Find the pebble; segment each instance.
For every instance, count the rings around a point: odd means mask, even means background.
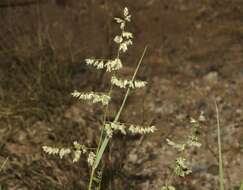
[[[217,83],[218,81],[218,73],[216,72],[211,72],[209,73],[202,78],[207,82],[212,83]]]

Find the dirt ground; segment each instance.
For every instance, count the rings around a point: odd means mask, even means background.
[[[98,140],[99,126],[102,115],[102,106],[88,106],[73,99],[70,94],[75,89],[82,91],[91,90],[102,91],[107,90],[107,75],[93,70],[85,65],[83,60],[88,57],[114,57],[115,49],[113,38],[119,29],[112,19],[122,11],[124,6],[128,7],[132,15],[132,23],[128,26],[135,36],[133,45],[123,59],[126,65],[122,73],[127,76],[131,75],[136,64],[145,46],[149,46],[137,78],[149,81],[146,89],[135,91],[130,97],[120,120],[143,125],[150,124],[156,125],[158,129],[152,136],[115,136],[105,160],[103,189],[159,190],[167,179],[177,153],[166,144],[166,137],[178,141],[183,140],[190,130],[190,117],[197,119],[202,111],[207,119],[201,125],[199,136],[202,148],[188,150],[186,154],[194,173],[184,179],[179,177],[174,179],[173,184],[180,190],[218,190],[218,162],[216,114],[214,100],[218,103],[221,127],[226,190],[236,190],[243,178],[243,45],[243,0],[135,0],[131,1],[91,0],[78,1],[74,0],[39,1],[3,0],[0,5],[0,148],[0,189],[35,189],[39,190],[86,189],[89,172],[89,168],[84,157],[78,164],[73,164],[70,158],[60,160],[44,154],[40,148],[44,145],[69,146],[76,140],[93,148]],[[112,105],[112,110],[107,117],[112,120],[125,92],[117,90]]]

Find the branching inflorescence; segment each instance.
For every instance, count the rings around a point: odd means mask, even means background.
[[[191,131],[189,135],[187,136],[186,140],[182,143],[176,143],[169,139],[166,139],[168,145],[175,149],[175,150],[179,152],[180,155],[175,159],[174,168],[174,170],[171,175],[171,178],[167,180],[166,184],[160,189],[162,190],[173,190],[177,189],[172,185],[172,177],[175,176],[184,177],[192,173],[192,171],[189,166],[188,163],[187,159],[186,159],[184,154],[186,150],[193,147],[198,148],[202,145],[201,144],[198,139],[197,134],[198,130],[200,126],[200,122],[202,122],[206,119],[205,118],[202,112],[201,114],[198,119],[198,120],[191,118]]]
[[[98,175],[97,169],[108,143],[112,137],[115,132],[119,132],[124,135],[129,134],[138,134],[143,135],[155,132],[157,127],[151,126],[128,125],[124,123],[120,123],[119,120],[120,115],[123,109],[130,91],[136,88],[141,88],[146,86],[147,82],[138,80],[135,80],[136,75],[140,66],[146,51],[146,47],[140,59],[132,77],[129,79],[123,79],[116,76],[119,70],[123,68],[123,63],[119,55],[126,53],[129,47],[129,46],[133,44],[133,35],[130,31],[126,31],[126,27],[129,22],[131,22],[131,16],[126,6],[123,11],[123,15],[122,18],[114,18],[115,22],[120,26],[121,33],[113,38],[118,47],[116,57],[111,59],[105,59],[89,58],[85,59],[86,65],[91,66],[98,70],[103,70],[111,74],[110,87],[109,93],[95,92],[80,92],[76,90],[70,95],[83,101],[87,101],[91,103],[99,103],[104,106],[104,110],[107,110],[109,104],[112,99],[112,92],[113,86],[123,89],[126,89],[126,93],[119,109],[113,122],[106,121],[106,116],[104,116],[104,121],[101,130],[100,140],[97,147],[96,152],[90,151],[85,145],[79,144],[77,141],[73,142],[73,147],[69,148],[59,148],[55,147],[43,146],[43,151],[51,155],[56,155],[62,158],[67,155],[73,155],[73,162],[78,162],[81,156],[82,155],[86,155],[88,164],[91,166],[91,172],[89,185],[88,189],[90,190],[96,187],[100,187],[98,183],[95,187],[95,175]]]

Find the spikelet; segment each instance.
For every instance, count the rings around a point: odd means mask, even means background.
[[[76,141],[74,141],[73,144],[75,150],[80,150],[84,155],[87,151],[87,147],[85,145],[81,144]]]
[[[59,155],[59,156],[61,159],[66,155],[71,153],[71,150],[68,148],[60,148],[45,146],[42,147],[42,148],[44,152],[45,152],[50,155]]]
[[[101,69],[105,68],[105,64],[104,60],[100,60],[91,58],[86,58],[88,59],[85,59],[86,64],[89,65],[93,66],[99,70],[100,69]]]
[[[139,134],[143,135],[145,134],[154,133],[156,131],[156,127],[154,126],[143,127],[138,125],[133,125],[129,126],[129,127],[128,131],[133,134]]]
[[[122,68],[123,66],[121,60],[118,58],[110,60],[104,60],[100,59],[88,58],[89,59],[85,59],[86,64],[89,65],[93,66],[94,67],[99,70],[101,69],[105,69],[107,73],[108,72],[116,71]]]
[[[187,143],[186,141],[187,146],[192,147],[199,147],[197,148],[201,147],[201,143],[198,141],[198,137],[194,135],[190,135],[188,138]]]
[[[72,151],[68,148],[61,148],[59,152],[59,156],[61,159],[66,155],[70,154],[71,152]]]
[[[169,145],[176,149],[176,150],[180,151],[184,151],[186,147],[186,144],[185,143],[181,144],[176,143],[170,140],[171,139],[166,139],[166,140],[168,144]]]
[[[144,87],[147,83],[148,82],[136,80],[135,81],[124,79],[120,79],[115,76],[112,76],[111,81],[112,84],[120,88],[128,88],[128,87],[133,89],[136,88],[140,88]]]
[[[127,133],[128,132],[132,134],[140,134],[142,135],[151,133],[155,132],[156,128],[155,126],[141,127],[143,126],[136,125],[132,125],[126,126],[125,124],[119,123],[109,122],[111,123],[106,123],[105,126],[106,134],[111,138],[113,134],[114,131],[120,131],[122,134],[126,135]]]
[[[73,163],[78,162],[80,159],[82,152],[81,150],[75,150],[74,152]]]
[[[122,33],[122,37],[127,38],[125,39],[129,39],[128,40],[133,38],[133,34],[130,32],[123,31]]]
[[[90,166],[93,166],[95,159],[95,154],[91,151],[88,155],[87,161]]]
[[[51,155],[55,155],[59,154],[59,150],[61,149],[58,148],[46,146],[43,146],[42,148],[45,153],[46,151],[46,153]]]
[[[120,24],[121,34],[114,37],[114,42],[118,44],[119,46],[118,51],[121,52],[125,53],[128,49],[128,45],[129,46],[133,44],[132,40],[133,38],[133,34],[131,32],[125,31],[126,22],[130,22],[131,20],[131,15],[129,13],[128,8],[125,7],[123,13],[123,18],[114,18],[117,23]]]
[[[106,123],[105,126],[106,134],[111,138],[113,134],[113,131],[119,131],[123,134],[125,135],[126,133],[125,129],[125,125],[123,124],[111,122],[112,123]]]
[[[176,190],[174,186],[168,185],[166,185],[162,187],[161,190]]]
[[[122,51],[124,53],[128,50],[128,46],[132,45],[133,44],[132,40],[128,39],[130,40],[123,41],[121,44],[120,42],[119,51]]]
[[[97,93],[93,92],[85,93],[81,93],[75,90],[73,93],[71,93],[72,96],[77,98],[81,100],[88,100],[92,102],[93,103],[99,103],[99,102],[103,104],[103,105],[107,105],[109,102],[111,98],[111,97],[103,93]]]
[[[123,66],[121,60],[119,58],[115,58],[117,59],[107,61],[106,65],[105,63],[106,71],[109,72],[110,72],[118,70],[122,68]]]
[[[182,157],[178,157],[176,160],[176,164],[174,170],[175,174],[181,177],[183,177],[191,173],[192,172],[188,167],[186,163],[186,159]]]

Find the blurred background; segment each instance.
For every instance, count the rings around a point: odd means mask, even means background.
[[[84,157],[78,164],[72,164],[72,160],[68,158],[63,160],[45,155],[40,148],[44,145],[69,147],[75,140],[95,148],[99,133],[99,126],[102,116],[102,108],[98,105],[93,106],[78,102],[69,94],[76,89],[82,91],[107,91],[109,76],[101,71],[97,72],[84,64],[84,59],[89,57],[110,58],[115,56],[117,48],[112,39],[119,31],[119,26],[114,22],[113,17],[119,17],[126,5],[132,14],[132,21],[127,27],[134,35],[134,44],[122,58],[125,65],[121,75],[130,76],[145,46],[148,45],[148,49],[137,77],[149,82],[147,88],[132,93],[121,117],[121,121],[143,125],[152,124],[157,126],[158,130],[155,134],[144,137],[116,135],[109,149],[109,154],[106,155],[102,189],[137,189],[141,190],[160,189],[169,175],[176,153],[166,145],[166,137],[178,141],[184,140],[190,128],[190,117],[197,118],[203,112],[206,119],[199,134],[203,146],[199,149],[188,150],[187,155],[194,173],[185,179],[175,178],[174,183],[178,190],[213,190],[218,189],[217,133],[214,99],[218,102],[222,132],[223,154],[225,170],[225,178],[226,189],[236,189],[243,178],[243,110],[242,106],[243,84],[243,0],[125,0],[121,1],[103,0],[0,0],[0,165],[2,165],[0,173],[0,189],[86,189],[89,171]],[[112,119],[121,102],[125,91],[117,90],[108,117]]]

